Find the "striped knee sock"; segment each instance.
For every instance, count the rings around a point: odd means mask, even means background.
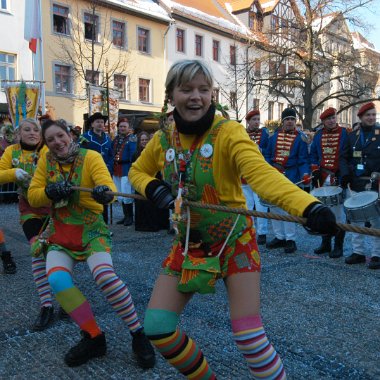
[[[113,267],[108,264],[101,264],[93,268],[92,274],[97,284],[105,295],[108,301],[116,312],[127,324],[131,332],[135,332],[143,327],[142,326],[137,315],[132,298],[127,286],[120,279],[115,273]]]
[[[167,333],[154,336],[150,335],[148,337],[165,359],[181,373],[189,379],[202,380],[213,380],[217,378],[210,368],[201,350],[197,346],[194,341],[190,338],[181,330],[178,327],[175,332]]]
[[[40,301],[41,307],[48,307],[52,306],[52,296],[50,287],[46,273],[46,262],[44,258],[40,257],[32,257],[32,272],[37,291]]]
[[[92,338],[101,334],[101,331],[96,322],[89,303],[79,289],[74,286],[71,274],[64,268],[57,267],[50,270],[48,274],[49,281],[56,295],[57,300],[61,306],[79,326],[81,330],[88,332]]]
[[[281,359],[271,344],[268,340],[262,324],[260,315],[255,315],[232,320],[232,328],[235,341],[239,349],[247,361],[251,373],[255,379],[280,380],[286,379],[285,371]]]

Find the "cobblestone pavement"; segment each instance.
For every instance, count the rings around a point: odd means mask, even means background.
[[[261,252],[263,265],[262,276],[262,314],[268,336],[282,357],[289,379],[380,379],[380,306],[379,297],[380,271],[368,270],[364,264],[348,266],[343,263],[343,258],[334,260],[325,256],[317,257],[311,253],[321,239],[306,234],[302,227],[298,227],[298,251],[294,254],[285,254],[280,250],[269,251],[264,248]],[[17,275],[4,275],[0,269],[0,379],[180,379],[181,377],[159,357],[155,369],[144,371],[139,369],[132,353],[130,336],[126,328],[96,288],[86,264],[79,264],[75,270],[75,281],[90,301],[99,324],[106,334],[108,343],[108,355],[76,368],[67,368],[62,359],[68,349],[79,340],[79,330],[72,322],[56,321],[52,327],[43,332],[33,332],[29,330],[38,312],[38,300],[32,279],[28,247],[19,224],[16,204],[0,204],[1,223],[6,235],[8,248],[13,252],[18,268]],[[227,299],[223,283],[219,281],[216,296],[195,296],[184,312],[181,322],[188,334],[199,343],[219,379],[249,379],[246,366],[233,342],[230,330]],[[168,250],[171,238],[165,231],[154,233],[135,232],[133,228],[115,225],[111,227],[114,235],[113,257],[116,271],[129,286],[140,316],[143,316],[161,262]],[[114,219],[120,219],[121,213],[119,205],[114,205]],[[346,255],[350,244],[346,244]]]

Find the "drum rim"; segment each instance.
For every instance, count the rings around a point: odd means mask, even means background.
[[[365,206],[369,206],[374,203],[375,203],[379,200],[378,195],[378,193],[374,191],[361,191],[363,192],[358,192],[352,195],[344,201],[344,207],[350,209],[361,208]],[[357,198],[365,196],[367,197],[371,195],[373,194],[376,197],[369,202],[365,204],[359,205],[350,205],[349,201],[351,201]]]
[[[338,195],[342,194],[343,190],[341,187],[337,186],[324,186],[326,187],[321,187],[312,189],[309,193],[315,197],[325,197],[340,196]],[[332,194],[316,194],[320,189],[324,189],[322,190],[325,191],[328,189],[329,189],[340,190]]]

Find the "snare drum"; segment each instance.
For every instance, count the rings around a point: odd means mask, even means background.
[[[313,189],[310,193],[312,195],[322,202],[325,205],[330,207],[339,205],[343,203],[343,191],[341,187],[335,186],[327,186],[325,187],[321,187]]]
[[[380,218],[380,203],[378,193],[373,191],[365,191],[353,194],[350,198],[346,199],[344,203],[344,207],[348,221],[353,222],[369,222],[375,219]]]

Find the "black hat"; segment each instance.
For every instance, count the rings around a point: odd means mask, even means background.
[[[295,109],[291,108],[287,108],[285,109],[284,109],[281,115],[281,121],[282,121],[288,118],[292,118],[296,119],[296,113]]]
[[[88,125],[88,126],[92,126],[91,125],[95,120],[102,119],[103,119],[105,123],[108,119],[108,116],[102,115],[102,113],[98,112],[95,113],[89,117],[87,121]]]

